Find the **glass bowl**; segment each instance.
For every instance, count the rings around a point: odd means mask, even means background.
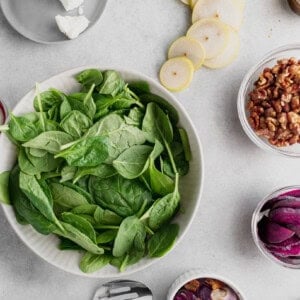
[[[255,210],[252,217],[251,229],[253,238],[256,245],[260,251],[266,258],[279,265],[289,268],[296,269],[300,269],[300,256],[297,258],[278,258],[271,253],[265,246],[261,240],[258,234],[258,223],[264,215],[263,210],[265,211],[265,207],[268,201],[279,196],[289,196],[292,191],[294,195],[297,190],[297,197],[300,197],[300,185],[296,185],[294,186],[290,186],[278,189],[263,198],[258,205]]]
[[[186,272],[176,279],[169,289],[167,297],[167,300],[174,300],[176,295],[179,290],[181,290],[183,286],[191,281],[196,280],[207,280],[207,279],[216,281],[220,282],[225,285],[224,286],[229,288],[230,291],[234,293],[237,297],[238,300],[245,300],[246,298],[241,293],[237,287],[229,280],[221,276],[212,274],[208,274],[204,273],[199,269],[195,269]]]
[[[277,147],[270,144],[266,138],[258,136],[252,128],[249,123],[248,118],[249,114],[246,108],[247,103],[249,98],[248,96],[250,92],[253,88],[255,82],[266,67],[272,67],[276,64],[279,59],[294,57],[300,60],[300,44],[290,44],[276,49],[267,54],[264,58],[250,69],[244,78],[240,87],[238,97],[238,101],[237,105],[239,118],[242,126],[244,130],[250,139],[260,148],[273,153],[282,155],[290,157],[300,157],[300,143],[285,147]]]
[[[3,100],[0,100],[0,125],[2,125],[6,122],[8,115],[8,113],[6,105]]]

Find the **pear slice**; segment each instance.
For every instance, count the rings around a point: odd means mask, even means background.
[[[181,0],[181,2],[187,5],[190,5],[190,0]]]
[[[234,29],[230,27],[229,43],[222,53],[215,57],[214,58],[205,60],[204,64],[206,67],[214,69],[223,68],[227,66],[234,61],[237,57],[239,52],[240,46],[240,41],[238,33]]]
[[[162,66],[159,74],[160,80],[163,86],[169,90],[174,92],[178,92],[188,87],[193,79],[194,69],[193,64],[188,58],[184,57],[174,57],[176,58],[171,58],[165,62]]]
[[[173,42],[169,49],[168,56],[168,58],[180,57],[184,56],[191,60],[193,64],[195,70],[199,69],[202,66],[206,56],[204,47],[195,39],[188,37],[184,36],[179,38]]]
[[[204,48],[206,53],[206,58],[209,59],[215,57],[223,51],[227,45],[229,40],[229,32],[228,27],[230,27],[219,20],[215,18],[206,18],[201,20],[200,20],[193,24],[189,29],[187,33],[187,37],[193,38],[200,42]]]
[[[191,8],[194,8],[195,5],[198,0],[190,0],[190,4]]]
[[[240,29],[243,18],[243,10],[234,2],[237,0],[198,0],[193,10],[192,17],[192,21],[193,23],[204,18],[216,18],[238,30]]]

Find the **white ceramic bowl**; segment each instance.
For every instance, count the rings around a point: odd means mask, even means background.
[[[202,148],[195,129],[191,120],[185,110],[172,94],[167,91],[154,80],[142,74],[135,72],[112,67],[108,68],[103,68],[95,65],[82,67],[70,70],[50,78],[40,84],[40,90],[44,91],[52,86],[67,93],[79,91],[80,85],[74,80],[74,75],[87,68],[114,69],[119,71],[122,76],[127,82],[141,80],[148,82],[152,92],[163,97],[176,108],[179,114],[180,120],[179,124],[187,131],[190,141],[193,158],[190,164],[190,170],[188,174],[181,179],[180,188],[182,199],[182,205],[184,213],[180,213],[174,220],[180,227],[179,236],[176,245],[178,244],[188,229],[196,213],[199,203],[203,182],[203,169]],[[117,277],[139,271],[159,260],[145,258],[138,263],[128,268],[125,272],[121,273],[114,267],[108,266],[92,274],[86,274],[80,271],[79,264],[81,253],[74,251],[62,251],[57,248],[58,243],[58,239],[55,235],[44,236],[33,230],[31,226],[23,226],[17,223],[14,212],[11,206],[3,205],[4,212],[9,222],[24,243],[34,252],[48,262],[57,267],[71,273],[84,276],[101,278],[106,277]],[[0,172],[12,169],[16,159],[16,153],[14,147],[4,134],[0,136],[0,151],[1,155],[0,168]],[[31,90],[28,94],[23,97],[12,112],[17,115],[32,111],[33,107],[34,90]]]
[[[231,281],[222,277],[218,275],[207,274],[205,273],[203,274],[200,269],[195,269],[186,272],[176,279],[169,289],[167,297],[167,300],[173,300],[176,294],[185,284],[194,279],[206,278],[219,280],[220,281],[224,283],[234,291],[239,298],[239,300],[244,300],[246,299]]]

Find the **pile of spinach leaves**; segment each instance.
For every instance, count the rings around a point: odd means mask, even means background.
[[[111,70],[102,71],[95,69],[87,69],[75,77],[82,87],[80,92],[68,95],[56,89],[51,89],[37,94],[34,100],[34,111],[17,117],[11,114],[8,124],[0,127],[17,147],[17,163],[13,170],[0,174],[0,197],[3,203],[12,203],[18,223],[29,224],[41,234],[56,234],[60,239],[59,248],[63,250],[79,250],[84,252],[80,265],[82,272],[94,272],[110,263],[122,271],[146,256],[153,257],[163,256],[173,245],[178,234],[179,227],[171,222],[179,208],[180,203],[179,178],[188,172],[191,155],[187,134],[185,130],[177,126],[178,116],[177,111],[164,99],[151,93],[148,84],[144,82],[125,83],[118,72]]]

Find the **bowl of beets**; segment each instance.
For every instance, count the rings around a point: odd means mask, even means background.
[[[277,190],[264,198],[259,204],[254,212],[252,220],[252,232],[254,240],[256,244],[263,254],[274,262],[278,263],[283,266],[296,269],[300,268],[300,186],[291,186]]]
[[[222,278],[218,276],[204,275],[200,273],[202,272],[196,270],[192,270],[180,276],[173,284],[170,288],[167,298],[169,300],[243,300],[245,299],[235,287],[229,281]]]

